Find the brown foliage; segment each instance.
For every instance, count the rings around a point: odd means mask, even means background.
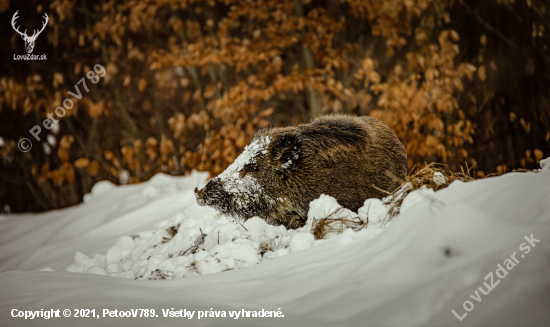
[[[195,169],[220,174],[239,154],[257,130],[269,125],[299,124],[323,113],[335,112],[374,116],[389,125],[406,146],[410,166],[438,160],[456,170],[461,164],[478,162],[478,175],[534,165],[550,152],[550,97],[543,90],[550,80],[549,31],[550,10],[543,0],[480,2],[470,0],[444,1],[422,0],[338,0],[328,1],[294,0],[122,1],[106,0],[83,3],[75,0],[56,0],[49,2],[36,1],[25,8],[13,1],[0,6],[2,21],[9,21],[15,10],[20,10],[21,22],[26,29],[36,25],[44,11],[51,18],[43,34],[38,38],[34,54],[47,53],[47,62],[5,59],[2,65],[7,73],[0,77],[1,154],[3,168],[0,177],[19,191],[10,193],[7,186],[0,189],[3,203],[9,203],[17,211],[52,209],[78,203],[95,182],[104,178],[120,183],[145,181],[158,171],[179,175]],[[56,110],[69,97],[75,104],[52,130],[43,129],[38,143],[27,131]],[[10,26],[0,32],[9,48],[5,52],[24,53],[23,43]],[[98,63],[107,71],[96,85],[85,77]],[[30,153],[19,153],[15,143],[24,136],[35,144]],[[67,94],[74,91],[77,84],[83,93],[81,101]],[[78,83],[84,76],[89,92]]]

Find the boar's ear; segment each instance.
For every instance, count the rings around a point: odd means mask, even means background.
[[[276,150],[274,154],[273,160],[275,167],[276,165],[277,170],[282,171],[290,169],[295,166],[299,159],[300,158],[301,142],[299,135],[293,133],[289,133],[281,136],[277,141],[274,148]]]

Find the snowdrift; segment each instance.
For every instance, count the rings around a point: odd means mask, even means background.
[[[142,184],[116,187],[108,182],[97,183],[81,205],[47,213],[0,216],[0,325],[11,326],[282,326],[548,326],[550,317],[550,169],[534,172],[516,173],[465,183],[457,181],[439,192],[423,189],[411,192],[405,199],[399,214],[389,223],[382,222],[387,209],[379,200],[368,200],[358,214],[360,219],[369,219],[369,226],[359,231],[348,230],[322,240],[314,240],[308,226],[294,231],[268,225],[258,218],[243,223],[231,222],[213,210],[196,205],[193,189],[205,184],[207,174],[197,173],[184,177],[172,177],[160,174]],[[318,217],[338,209],[338,204],[329,196],[323,196],[311,204],[310,217]],[[44,318],[57,312],[60,317]],[[353,214],[340,209],[342,215]]]

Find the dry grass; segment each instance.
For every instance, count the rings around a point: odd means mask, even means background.
[[[470,173],[473,167],[467,167],[466,171],[461,167],[462,172],[452,172],[446,164],[430,163],[423,168],[415,171],[415,169],[411,170],[405,181],[399,179],[401,186],[392,192],[385,192],[389,195],[381,201],[390,206],[390,210],[384,221],[384,223],[390,220],[399,214],[401,206],[405,197],[411,192],[424,186],[437,191],[447,187],[453,182],[457,180],[465,182],[476,180]],[[344,218],[337,216],[342,207],[323,218],[314,220],[312,229],[315,239],[321,239],[330,233],[336,234],[341,233],[347,228],[351,228],[356,231],[363,229],[368,225],[368,216],[366,222],[362,221],[358,216],[352,218],[346,217]],[[429,201],[435,204],[440,204],[438,200],[427,194],[422,194]]]
[[[338,217],[338,215],[344,208],[339,208],[328,215],[327,217],[319,219],[314,219],[313,223],[312,232],[316,240],[317,239],[323,239],[328,233],[338,234],[342,233],[346,228],[351,228],[356,231],[358,231],[367,226],[368,220],[366,224],[359,217],[347,218]]]
[[[438,163],[430,163],[423,168],[417,171],[413,168],[407,177],[406,182],[402,183],[401,187],[396,190],[389,196],[383,199],[383,202],[391,206],[388,217],[386,217],[387,222],[398,214],[399,214],[402,203],[405,197],[411,192],[425,186],[436,191],[445,188],[455,181],[458,180],[465,182],[475,180],[470,173],[473,167],[467,167],[466,171],[461,167],[462,172],[452,172],[447,165]],[[429,195],[423,194],[430,201],[435,203],[437,200]]]

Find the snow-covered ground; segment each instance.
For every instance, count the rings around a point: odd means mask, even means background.
[[[116,187],[108,182],[99,182],[79,206],[38,214],[2,215],[0,222],[0,325],[73,326],[283,326],[550,326],[550,162],[547,169],[535,172],[515,173],[466,183],[456,182],[439,192],[423,189],[412,192],[405,198],[399,214],[388,223],[383,221],[388,209],[378,200],[367,200],[357,215],[341,209],[337,214],[369,221],[368,226],[358,231],[347,229],[341,234],[332,234],[321,240],[314,240],[310,224],[295,231],[269,225],[257,218],[242,223],[229,221],[214,210],[197,205],[192,189],[205,185],[207,175],[202,172],[183,177],[172,177],[160,174],[142,184]],[[322,218],[339,208],[333,197],[323,196],[311,204],[309,217]],[[44,318],[52,311],[61,317]],[[115,315],[138,315],[134,317],[111,317]],[[194,316],[172,317],[180,313]]]

